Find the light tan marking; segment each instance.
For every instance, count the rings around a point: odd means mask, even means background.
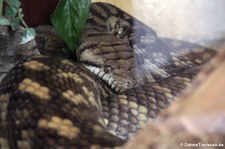
[[[174,77],[174,79],[179,80],[183,82],[190,82],[192,80],[186,77]]]
[[[4,94],[0,95],[0,101],[3,102],[8,102],[10,94]]]
[[[80,133],[80,129],[78,127],[74,126],[71,120],[67,119],[63,119],[57,116],[53,116],[50,121],[45,119],[42,119],[38,121],[38,127],[47,129],[51,128],[52,129],[57,130],[58,135],[65,137],[71,138],[73,139],[78,137]]]
[[[31,149],[31,147],[29,141],[28,141],[30,137],[31,133],[30,134],[31,131],[26,130],[22,130],[21,133],[21,140],[17,141],[18,145],[19,148],[22,149]]]
[[[131,109],[130,111],[132,115],[137,116],[138,115],[138,111],[135,109]]]
[[[0,96],[0,126],[2,130],[3,128],[3,132],[4,134],[4,130],[7,126],[7,122],[8,124],[7,119],[8,107],[10,96],[10,94],[4,94]],[[4,143],[8,143],[4,141],[4,138],[1,138],[3,139],[2,142],[3,140],[2,144],[3,143],[1,146],[1,139],[0,141],[0,147],[3,146],[2,148],[5,149],[7,149],[8,146]]]
[[[94,125],[93,127],[96,132],[104,132],[104,129],[99,125]]]
[[[121,134],[125,134],[126,133],[126,129],[123,127],[119,127],[118,130]]]
[[[99,145],[92,145],[91,144],[90,149],[101,149],[103,148]]]
[[[157,107],[155,104],[150,104],[149,106],[151,109],[155,109],[156,111]]]
[[[124,105],[128,105],[128,101],[125,99],[119,99],[119,103]]]
[[[188,65],[187,62],[183,61],[180,62],[180,63],[185,66],[186,65]]]
[[[130,101],[128,105],[130,108],[135,108],[135,110],[138,106],[137,103],[133,102]]]
[[[32,61],[28,61],[23,64],[23,65],[25,68],[33,70],[38,71],[50,70],[50,67],[40,62],[33,60]]]
[[[7,139],[0,137],[0,149],[10,149],[9,147],[9,143],[8,145]]]
[[[126,99],[128,97],[125,95],[119,95],[117,96],[121,99]]]
[[[88,90],[84,85],[82,88],[84,92],[88,97],[88,99],[92,105],[96,106],[99,110],[100,109],[103,108],[99,105],[101,105],[99,100],[100,99],[96,100],[95,99],[93,92]]]
[[[4,94],[0,96],[0,112],[1,110],[0,115],[0,120],[3,126],[3,123],[5,125],[6,124],[7,116],[7,111],[8,103],[10,98],[10,94]]]
[[[75,65],[73,63],[65,59],[64,59],[60,61],[62,62],[60,63],[67,65]]]
[[[181,63],[177,62],[175,62],[175,65],[178,66],[182,66]]]
[[[164,78],[168,77],[169,75],[165,70],[160,68],[155,64],[151,62],[149,61],[151,60],[145,59],[144,58],[144,62],[143,66],[146,67],[147,70],[150,70],[150,72],[154,72],[155,74],[159,75]]]
[[[106,126],[108,123],[107,119],[103,118],[100,118],[97,120],[102,126]]]
[[[187,82],[191,82],[191,79],[187,78],[188,77],[183,77],[182,79]]]
[[[167,88],[162,87],[164,88],[160,89],[165,92],[171,93],[171,90]]]
[[[190,53],[190,49],[188,48],[183,48],[178,52],[182,54],[183,55],[181,56],[186,55]]]
[[[141,113],[145,113],[143,114],[147,113],[147,108],[143,106],[140,105],[138,108],[138,111]]]
[[[194,63],[192,62],[188,60],[187,59],[187,64],[192,65]]]
[[[109,127],[114,129],[118,127],[118,124],[115,122],[110,122]]]
[[[104,128],[97,124],[95,125],[93,125],[93,129],[96,131],[93,132],[93,136],[94,135],[98,137],[102,136],[104,134],[105,130]]]
[[[172,57],[172,58],[174,61],[179,62],[180,60],[176,57]]]
[[[84,50],[80,56],[80,60],[87,59],[92,62],[98,64],[103,65],[104,63],[104,59],[103,61],[102,55],[95,55],[95,57],[93,57],[93,51],[91,50],[85,50],[85,52]]]
[[[162,86],[161,88],[158,84],[154,85],[152,87],[157,90],[162,90]]]
[[[139,121],[138,126],[138,127],[142,129],[146,127],[146,123],[142,121]]]
[[[43,86],[42,86],[38,83],[31,80],[27,78],[23,80],[19,85],[18,90],[22,92],[27,92],[40,98],[41,99],[46,100],[48,100],[52,97],[49,94],[50,90],[47,87]]]
[[[109,130],[109,131],[111,134],[116,135],[116,132],[113,130]]]
[[[68,72],[68,73],[63,72],[59,72],[57,75],[57,76],[67,78],[71,78],[72,79],[77,83],[83,83],[83,82],[82,78],[78,77],[80,76],[75,73]]]
[[[64,97],[68,100],[72,101],[73,102],[77,105],[82,104],[84,104],[88,106],[89,104],[81,94],[74,94],[73,91],[69,90],[67,90],[67,91],[62,93],[63,97]]]
[[[171,99],[175,97],[171,94],[169,93],[168,93],[164,93],[166,97]]]
[[[156,99],[152,97],[148,97],[148,100],[153,103],[156,103]]]
[[[28,141],[26,140],[19,140],[21,141],[17,141],[18,148],[21,149],[31,149],[31,147]]]
[[[38,127],[43,128],[48,128],[47,124],[48,126],[48,121],[43,119],[42,119],[38,121]]]
[[[119,29],[119,27],[120,27],[118,23],[119,19],[117,17],[113,16],[111,17],[109,17],[107,22],[106,22],[108,27],[111,28],[111,32],[113,33],[117,33]]]
[[[138,120],[143,121],[147,121],[147,118],[145,114],[139,114],[138,116]]]
[[[29,137],[29,132],[25,130],[22,130],[21,133],[23,135],[21,135],[23,139],[28,139]]]
[[[104,124],[107,125],[109,124],[109,120],[105,118],[104,119]]]

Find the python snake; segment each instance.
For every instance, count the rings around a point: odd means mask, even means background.
[[[144,127],[148,121],[156,117],[161,110],[168,106],[191,81],[201,67],[215,55],[216,51],[205,48],[197,48],[177,42],[174,44],[180,44],[178,48],[167,44],[156,35],[155,31],[113,5],[104,3],[92,3],[90,10],[90,14],[76,54],[78,62],[74,62],[66,59],[44,56],[33,56],[19,62],[7,75],[1,83],[0,88],[0,149],[63,149],[112,147],[121,145],[138,130]]]

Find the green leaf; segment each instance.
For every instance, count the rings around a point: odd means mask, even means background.
[[[10,16],[15,17],[17,13],[17,9],[13,7],[7,6],[6,9],[5,16],[12,17]]]
[[[74,52],[78,45],[79,40],[82,32],[84,28],[85,23],[88,15],[90,4],[90,0],[60,0],[60,1],[56,9],[52,15],[51,18],[52,23],[55,27],[57,31],[64,40],[71,51]]]
[[[22,34],[22,40],[20,44],[24,44],[34,39],[35,37],[35,30],[32,28],[26,28]]]
[[[19,27],[20,23],[20,18],[18,16],[17,18],[13,18],[11,21],[11,24],[10,24],[12,28],[12,30],[15,30]]]
[[[21,4],[22,3],[18,0],[5,0],[8,4],[9,5],[12,7],[17,8],[17,9],[20,8]]]
[[[5,15],[9,17],[15,17],[17,13],[19,8],[21,5],[20,1],[18,0],[6,0],[6,1],[8,5],[6,8],[6,11]]]
[[[0,25],[5,26],[10,25],[10,20],[7,19],[7,18],[0,16]]]

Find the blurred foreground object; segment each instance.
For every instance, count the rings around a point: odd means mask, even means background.
[[[175,39],[188,41],[194,43],[200,44],[211,48],[215,48],[213,46],[215,42],[219,42],[221,40],[225,41],[225,1],[223,0],[168,0],[105,0],[92,0],[92,2],[100,1],[114,4],[130,14],[143,22],[154,29],[160,37],[172,38]]]
[[[130,149],[138,147],[140,149],[144,149],[153,148],[155,149],[172,148],[176,149],[184,147],[195,148],[225,148],[225,95],[224,91],[225,85],[225,49],[221,49],[221,52],[217,56],[217,57],[210,62],[206,69],[201,72],[193,83],[183,95],[180,100],[181,101],[175,103],[171,106],[164,112],[144,130],[139,133],[136,138],[128,143],[124,148],[126,149]]]

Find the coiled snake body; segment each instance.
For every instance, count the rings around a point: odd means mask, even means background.
[[[182,45],[178,48],[167,45],[160,39],[159,39],[154,31],[118,8],[109,4],[101,3],[94,3],[91,7],[90,12],[77,54],[79,64],[69,60],[44,56],[36,56],[28,58],[18,63],[8,74],[1,83],[0,88],[0,147],[3,149],[40,149],[59,148],[61,149],[88,148],[98,145],[102,147],[111,147],[123,144],[127,138],[131,136],[139,129],[144,127],[149,119],[153,118],[174,99],[181,92],[197,73],[202,64],[206,63],[216,52],[210,49],[199,49]]]

